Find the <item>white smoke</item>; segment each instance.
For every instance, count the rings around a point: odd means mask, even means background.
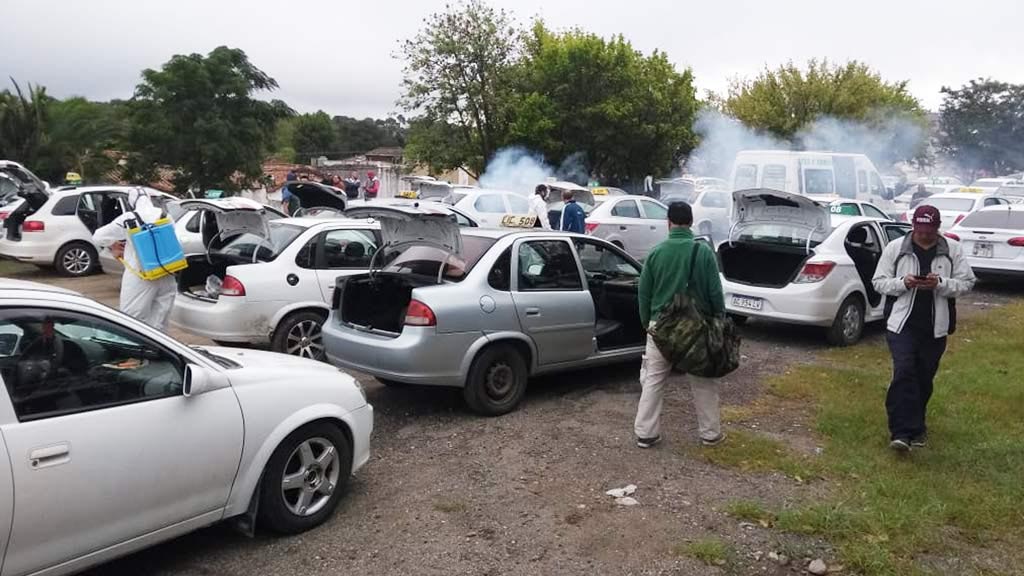
[[[519,146],[500,149],[488,164],[479,179],[480,186],[484,188],[498,189],[526,194],[532,194],[538,184],[543,183],[550,178],[572,181],[578,183],[586,183],[587,173],[585,165],[585,156],[581,153],[572,154],[556,168],[547,163],[542,156]]]
[[[734,118],[724,115],[714,109],[705,109],[699,112],[694,124],[694,131],[700,138],[700,144],[691,154],[685,164],[683,171],[699,175],[727,178],[736,154],[743,150],[764,150],[791,149],[791,144],[770,135],[759,134]]]

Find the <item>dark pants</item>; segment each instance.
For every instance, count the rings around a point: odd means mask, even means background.
[[[935,338],[925,334],[916,334],[908,328],[901,334],[887,332],[887,338],[893,361],[893,377],[887,393],[886,404],[890,434],[892,439],[900,438],[911,439],[926,433],[926,412],[928,403],[933,391],[933,381],[946,347],[946,338]]]

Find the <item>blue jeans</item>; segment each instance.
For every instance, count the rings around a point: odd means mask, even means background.
[[[893,377],[887,393],[886,402],[891,439],[913,439],[926,433],[926,416],[927,406],[933,391],[933,381],[946,348],[947,338],[935,338],[930,335],[917,333],[908,328],[900,334],[887,332],[887,340],[893,360]]]

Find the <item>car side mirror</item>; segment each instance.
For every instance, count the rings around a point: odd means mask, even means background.
[[[183,388],[183,396],[190,397],[201,395],[219,389],[227,387],[229,384],[227,377],[220,373],[194,364],[188,364],[185,368]]]

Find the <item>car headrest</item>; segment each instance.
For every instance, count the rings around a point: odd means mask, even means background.
[[[350,242],[345,246],[344,253],[346,258],[353,259],[359,259],[364,257],[366,253],[366,250],[364,245],[358,242]]]
[[[866,229],[862,227],[860,227],[851,231],[847,239],[851,243],[858,244],[862,244],[866,243],[868,239],[868,235]]]

